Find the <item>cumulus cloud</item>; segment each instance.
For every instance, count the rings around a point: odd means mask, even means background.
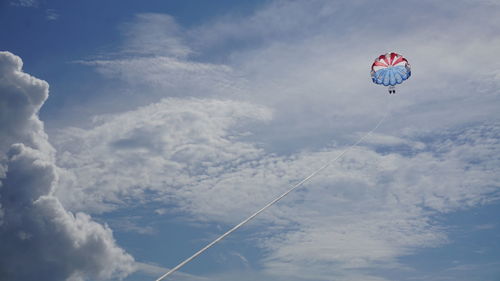
[[[21,59],[8,53],[4,52],[0,58],[0,71],[2,75],[0,78],[0,89],[2,94],[1,107],[1,116],[0,123],[2,130],[2,137],[0,140],[0,148],[3,152],[1,157],[4,157],[11,144],[18,142],[27,144],[27,145],[50,152],[50,148],[45,140],[46,136],[43,130],[43,124],[37,117],[37,113],[45,100],[48,96],[48,84],[44,81],[36,79],[21,71],[22,63]]]
[[[20,58],[8,52],[0,52],[0,159],[1,163],[0,202],[1,213],[0,224],[0,279],[17,281],[38,279],[51,280],[77,280],[123,278],[133,270],[133,258],[117,245],[109,227],[96,223],[85,213],[73,213],[66,210],[54,194],[55,190],[65,188],[58,183],[59,169],[54,162],[54,150],[48,141],[41,122],[38,118],[38,111],[48,96],[48,83],[22,72],[22,62]]]

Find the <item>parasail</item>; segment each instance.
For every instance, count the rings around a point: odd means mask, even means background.
[[[411,69],[410,65],[407,60],[402,56],[396,53],[393,52],[378,56],[377,60],[376,58],[371,68],[371,73],[372,81],[377,84],[388,86],[390,94],[395,93],[395,85],[400,84],[411,76]]]

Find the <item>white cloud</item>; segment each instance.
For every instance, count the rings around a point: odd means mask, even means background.
[[[162,91],[157,95],[161,97],[170,96],[206,96],[218,94],[218,92],[227,88],[234,90],[234,82],[230,80],[232,78],[232,71],[229,66],[206,63],[201,63],[188,61],[166,56],[155,56],[153,57],[136,57],[113,60],[105,60],[81,61],[80,63],[96,67],[97,71],[106,76],[123,80],[129,85],[145,87],[151,90],[146,92],[149,96],[152,90],[157,89]],[[144,94],[137,94],[142,97]]]
[[[0,105],[1,109],[0,122],[0,161],[2,169],[0,187],[0,206],[2,213],[0,228],[0,280],[30,280],[39,278],[46,280],[76,280],[121,278],[133,271],[133,258],[117,246],[109,227],[96,223],[85,213],[72,213],[65,210],[53,193],[58,187],[58,169],[54,164],[54,151],[43,130],[43,123],[37,118],[38,111],[48,96],[48,84],[22,72],[22,62],[20,58],[8,52],[0,52]]]
[[[179,28],[168,15],[144,14],[127,26],[130,33],[147,28],[154,30],[175,26],[176,32],[157,34],[158,40],[175,40],[184,49],[194,50],[195,56],[178,56],[160,51],[112,60],[86,61],[102,73],[125,82],[127,91],[132,84],[140,99],[131,99],[130,103],[144,105],[164,97],[210,97],[243,100],[272,107],[276,117],[271,125],[257,128],[256,133],[272,148],[299,147],[307,143],[323,147],[333,138],[337,141],[355,131],[366,131],[372,125],[366,121],[380,118],[386,111],[390,111],[391,128],[381,128],[397,137],[409,132],[438,129],[456,126],[464,123],[491,119],[497,110],[499,80],[494,77],[500,66],[489,54],[500,48],[499,36],[494,36],[498,22],[495,10],[461,1],[442,17],[444,7],[429,1],[416,1],[387,7],[386,13],[393,15],[390,21],[369,10],[379,8],[381,3],[370,1],[358,1],[348,5],[321,1],[274,1],[247,17],[223,17],[190,29]],[[412,78],[398,89],[400,95],[389,100],[382,87],[374,86],[369,79],[369,64],[374,57],[389,50],[399,51],[409,59],[414,69]],[[139,49],[160,48],[165,44],[138,40],[134,43],[125,43],[123,47],[134,46]],[[472,72],[468,71],[471,60],[481,66]],[[251,39],[261,43],[246,44]],[[463,36],[464,31],[471,36]]]
[[[128,42],[123,46],[138,50],[144,47],[147,52],[121,58],[86,62],[105,75],[123,80],[142,96],[155,96],[156,100],[147,106],[97,119],[97,123],[87,129],[67,128],[57,136],[58,163],[69,170],[68,177],[63,177],[73,192],[58,194],[66,205],[78,210],[107,211],[134,203],[141,204],[153,201],[172,204],[167,213],[182,211],[188,214],[186,219],[231,224],[237,222],[346,148],[347,144],[368,130],[388,111],[389,116],[378,132],[367,140],[368,145],[357,148],[302,189],[262,215],[254,225],[271,227],[256,231],[258,244],[266,255],[261,264],[267,274],[318,280],[336,278],[340,280],[384,280],[376,275],[360,274],[360,269],[406,268],[397,258],[414,253],[423,247],[435,247],[449,242],[446,231],[434,220],[435,216],[486,203],[498,193],[499,117],[498,62],[490,57],[499,47],[497,10],[459,0],[453,7],[428,1],[415,1],[387,6],[384,12],[393,16],[389,19],[377,13],[382,1],[356,1],[353,5],[325,2],[275,1],[250,16],[236,20],[231,16],[185,31],[168,16],[147,14],[127,27],[132,34],[145,28],[167,26],[154,40]],[[413,77],[398,89],[400,95],[388,97],[383,88],[372,85],[369,76],[369,63],[379,53],[395,49],[406,55],[413,67]],[[173,47],[165,52],[156,49],[167,45]],[[470,70],[470,62],[480,66]]]
[[[482,225],[477,225],[473,228],[476,230],[480,231],[484,230],[488,230],[495,229],[497,226],[494,224],[480,224]]]
[[[21,71],[22,63],[21,59],[6,52],[2,52],[0,58],[0,88],[2,94],[1,107],[1,113],[0,125],[2,129],[0,141],[1,159],[5,157],[5,153],[9,148],[11,144],[18,142],[43,150],[51,154],[51,149],[46,140],[46,135],[43,131],[43,123],[35,116],[48,95],[48,84],[44,81],[36,79],[26,74]]]
[[[59,14],[57,13],[55,9],[46,9],[45,14],[46,12],[46,19],[52,21],[54,21],[58,19],[59,18]]]
[[[138,271],[143,273],[149,276],[151,276],[151,278],[157,278],[162,275],[170,269],[162,267],[154,264],[137,262],[136,261],[135,265]],[[176,272],[173,276],[174,280],[187,281],[201,281],[206,280],[206,281],[210,280],[209,278],[188,274],[180,272]]]
[[[169,56],[183,58],[193,52],[184,43],[181,35],[183,32],[182,28],[177,24],[173,17],[164,14],[146,13],[136,15],[133,21],[122,26],[122,29],[125,36],[125,40],[123,52],[143,55],[164,56]]]
[[[38,3],[39,4],[37,0],[13,0],[9,3],[13,6],[26,7],[38,7]]]
[[[144,226],[138,223],[138,221],[143,221],[146,219],[143,217],[133,216],[129,216],[131,217],[128,217],[112,220],[108,222],[111,226],[114,229],[119,231],[128,232],[133,232],[141,234],[149,235],[155,233],[155,229],[153,227],[149,226]]]
[[[163,215],[167,213],[169,211],[165,208],[159,208],[158,210],[157,208],[154,212],[158,215]]]
[[[76,189],[71,192],[61,192],[60,197],[67,199],[67,205],[77,209],[81,207],[88,211],[105,210],[113,206],[102,205],[105,201],[114,204],[130,203],[139,200],[146,199],[148,190],[162,193],[166,196],[174,192],[176,188],[192,182],[197,182],[222,173],[236,164],[251,161],[261,154],[261,150],[250,144],[237,141],[239,132],[231,132],[232,127],[255,119],[264,121],[269,119],[271,114],[268,109],[247,103],[224,100],[191,99],[187,100],[175,99],[167,99],[158,103],[113,116],[97,118],[98,125],[91,130],[72,128],[65,130],[55,141],[59,149],[58,163],[72,171],[79,180],[74,182]],[[91,190],[92,197],[85,196]],[[116,191],[122,195],[117,196]]]
[[[271,223],[275,226],[266,231],[259,244],[268,254],[263,263],[266,270],[271,274],[302,276],[306,278],[325,278],[333,268],[347,276],[352,269],[378,267],[405,268],[396,261],[399,256],[412,254],[422,247],[434,247],[448,242],[446,231],[432,221],[434,215],[474,206],[486,202],[492,192],[498,192],[497,159],[486,155],[499,155],[499,125],[487,125],[462,131],[450,131],[426,143],[429,149],[423,150],[418,145],[409,153],[400,154],[374,151],[369,148],[359,147],[316,178],[305,188],[259,217],[259,225]],[[178,211],[186,211],[196,220],[236,223],[301,178],[339,154],[346,147],[337,147],[318,152],[303,153],[287,157],[268,155],[254,144],[236,141],[230,137],[231,127],[239,123],[234,118],[241,115],[259,119],[258,108],[247,104],[209,100],[166,100],[157,104],[108,118],[94,129],[67,131],[59,147],[67,147],[60,159],[62,165],[70,168],[86,184],[74,186],[84,194],[93,193],[91,205],[86,206],[85,197],[78,192],[70,192],[77,197],[68,199],[68,205],[95,210],[106,201],[126,205],[134,201],[143,203],[161,200],[168,205],[173,204]],[[420,142],[398,138],[395,144]],[[383,142],[383,147],[391,147],[391,143]]]

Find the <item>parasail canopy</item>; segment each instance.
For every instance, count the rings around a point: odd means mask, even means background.
[[[409,78],[411,74],[411,70],[410,65],[407,60],[402,56],[396,53],[392,52],[380,56],[376,59],[372,65],[371,70],[371,75],[373,83],[380,84],[386,86],[394,86],[401,83]]]

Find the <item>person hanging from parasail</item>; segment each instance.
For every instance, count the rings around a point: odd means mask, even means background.
[[[406,58],[396,53],[392,52],[379,56],[373,63],[371,69],[371,73],[372,81],[377,84],[381,85],[388,86],[389,94],[396,94],[395,85],[400,84],[411,76],[411,68]]]

